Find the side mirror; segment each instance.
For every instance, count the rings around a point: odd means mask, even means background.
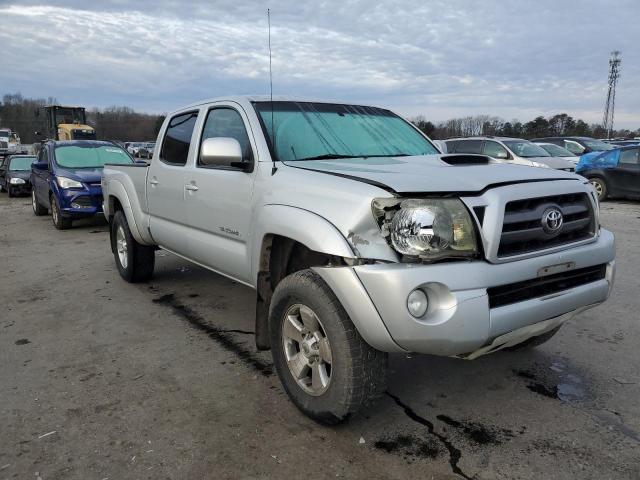
[[[509,156],[507,152],[499,151],[495,154],[495,158],[500,159],[505,159],[505,160],[509,158]]]
[[[236,139],[227,137],[216,137],[214,138],[208,138],[203,141],[200,152],[199,164],[203,166],[229,166],[246,171],[251,168],[251,162],[242,162],[242,150],[240,144]]]
[[[48,168],[48,163],[46,162],[41,162],[37,161],[37,162],[32,163],[32,167],[37,170],[47,170]]]

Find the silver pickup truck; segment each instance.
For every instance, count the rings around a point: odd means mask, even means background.
[[[315,420],[329,424],[341,422],[386,389],[388,352],[413,352],[471,359],[500,349],[530,347],[548,340],[571,316],[606,300],[612,288],[615,268],[614,236],[599,225],[599,204],[587,180],[572,173],[549,169],[492,163],[482,155],[440,154],[432,142],[413,126],[389,110],[375,107],[279,98],[227,97],[190,105],[168,115],[159,134],[151,164],[106,165],[103,178],[104,212],[110,223],[112,251],[121,276],[130,282],[146,281],[153,274],[155,249],[161,248],[256,289],[255,341],[258,349],[270,349],[283,386],[296,406]]]

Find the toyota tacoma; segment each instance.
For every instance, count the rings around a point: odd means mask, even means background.
[[[569,172],[525,166],[496,164],[483,155],[443,154],[416,127],[385,108],[281,98],[227,97],[190,105],[168,115],[160,131],[151,162],[105,166],[103,175],[104,213],[110,223],[111,247],[119,274],[129,282],[147,281],[153,273],[155,252],[159,247],[256,290],[255,338],[257,349],[270,349],[282,384],[296,407],[317,421],[331,425],[344,420],[385,391],[388,353],[411,352],[471,359],[505,348],[533,347],[549,339],[571,317],[608,299],[615,274],[614,236],[600,226],[598,201],[588,180]]]

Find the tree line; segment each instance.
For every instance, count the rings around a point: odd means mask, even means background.
[[[446,139],[454,137],[483,136],[504,136],[530,139],[531,138],[554,136],[582,136],[598,138],[607,138],[607,131],[599,124],[589,124],[580,119],[575,119],[566,113],[562,113],[548,117],[539,116],[527,122],[523,123],[517,120],[506,121],[498,117],[486,115],[467,116],[460,118],[456,118],[434,124],[421,115],[410,120],[427,135],[434,139]],[[624,129],[616,130],[611,132],[611,139],[620,137],[629,138],[640,136],[640,128],[635,131]]]
[[[156,139],[159,130],[164,120],[164,116],[136,112],[132,108],[123,106],[114,106],[102,109],[94,108],[86,111],[87,123],[95,129],[97,139],[108,140],[133,141],[151,141]],[[19,134],[22,142],[27,144],[38,142],[44,138],[35,132],[46,132],[46,116],[43,109],[44,105],[58,104],[55,98],[25,98],[19,93],[5,94],[0,103],[0,127],[10,128]]]

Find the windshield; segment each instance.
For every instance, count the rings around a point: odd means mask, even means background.
[[[102,168],[106,163],[123,164],[134,163],[130,156],[120,147],[108,145],[93,145],[89,146],[69,145],[55,147],[55,160],[58,166],[68,168]]]
[[[299,102],[255,102],[254,106],[261,120],[263,131],[270,145],[274,160],[287,161],[340,158],[394,156],[438,154],[438,150],[408,123],[390,111],[378,108],[349,105]],[[275,133],[272,128],[272,119],[275,126]]]
[[[543,149],[547,151],[551,156],[564,157],[575,157],[576,155],[568,150],[564,148],[554,144],[545,144],[539,146],[543,148]]]
[[[26,157],[13,157],[10,162],[9,169],[11,171],[29,171],[31,168],[31,164],[36,160],[36,156],[30,156]]]
[[[518,140],[516,141],[511,140],[507,141],[502,142],[518,156],[524,158],[541,157],[550,157],[549,153],[538,145],[528,141],[524,140]]]
[[[583,143],[593,151],[605,151],[615,149],[616,147],[597,140],[584,140]]]
[[[73,123],[86,124],[85,116],[85,112],[83,108],[75,107],[69,107],[53,106],[54,117],[54,121],[55,125],[64,124],[75,124]]]

